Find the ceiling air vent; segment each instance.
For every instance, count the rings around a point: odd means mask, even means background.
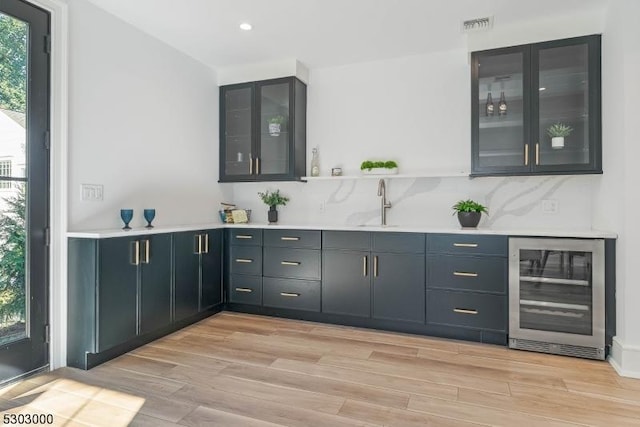
[[[487,31],[493,28],[493,16],[489,16],[491,17],[486,17],[468,20],[463,21],[462,26],[462,32],[466,33],[470,32]]]

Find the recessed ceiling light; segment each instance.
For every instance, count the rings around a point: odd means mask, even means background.
[[[539,91],[543,91],[546,90],[546,87],[541,87],[540,86]]]
[[[244,22],[245,23],[241,23],[239,27],[241,28],[239,29],[246,31],[250,31],[252,29],[252,25],[248,23]]]

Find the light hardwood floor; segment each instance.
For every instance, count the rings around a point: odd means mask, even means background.
[[[54,414],[55,425],[154,426],[317,426],[375,425],[412,426],[573,426],[577,425],[640,426],[640,381],[618,377],[608,363],[512,350],[503,347],[265,317],[223,312],[88,371],[64,368],[0,389],[0,409],[3,413]]]

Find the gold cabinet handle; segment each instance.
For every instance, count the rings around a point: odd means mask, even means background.
[[[251,263],[254,261],[251,259],[237,258],[236,257],[235,262],[240,263]]]
[[[209,236],[207,232],[206,234],[204,234],[205,243],[204,244],[204,253],[209,253]]]
[[[286,297],[299,297],[300,295],[299,293],[281,292],[280,295]]]
[[[281,265],[290,266],[297,266],[301,265],[301,262],[283,261],[281,261]]]
[[[256,157],[256,165],[255,170],[256,174],[260,174],[260,158],[258,157]]]
[[[284,236],[280,238],[283,241],[298,241],[301,239],[298,237],[288,237]]]
[[[528,166],[529,162],[529,143],[525,144],[524,155],[524,162],[525,166]]]
[[[363,256],[363,277],[367,277],[368,273],[368,256]]]
[[[453,274],[454,276],[471,277],[478,277],[478,273],[462,272],[454,271]]]
[[[147,239],[143,241],[145,245],[145,257],[143,261],[141,262],[144,263],[149,264],[150,260],[150,241],[151,240]]]
[[[251,235],[236,235],[235,238],[238,239],[253,239],[253,236]]]
[[[139,265],[140,263],[140,244],[138,240],[131,242],[133,255],[133,259],[131,262],[132,265]]]
[[[464,314],[473,315],[477,315],[478,313],[478,311],[474,309],[470,309],[454,308],[453,311],[457,313]]]
[[[202,246],[201,235],[194,235],[194,254],[201,254],[202,250]]]
[[[539,148],[539,143],[536,143],[535,152],[535,159],[536,165],[539,165],[539,155],[540,157]]]
[[[235,291],[240,292],[248,293],[252,293],[253,291],[252,289],[248,288],[235,288]]]
[[[378,277],[378,256],[374,256],[374,277]]]
[[[249,175],[253,175],[253,158],[251,155],[249,159],[249,164],[250,168]]]
[[[459,247],[474,248],[478,247],[478,244],[476,243],[454,243],[453,246],[455,247]]]

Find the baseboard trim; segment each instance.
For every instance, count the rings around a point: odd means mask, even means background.
[[[640,346],[635,346],[625,345],[618,337],[614,337],[613,340],[611,355],[609,356],[608,361],[614,369],[620,376],[640,379]]]

